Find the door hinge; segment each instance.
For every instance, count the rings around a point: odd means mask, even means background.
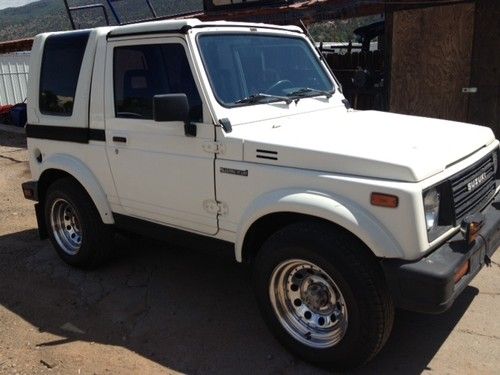
[[[225,146],[222,144],[218,142],[212,141],[206,141],[208,142],[204,142],[202,147],[204,151],[209,153],[220,154],[224,153],[225,149]]]
[[[228,208],[227,204],[223,202],[219,202],[215,200],[207,200],[203,201],[203,207],[206,212],[213,214],[217,214],[223,216],[227,214],[228,212]]]

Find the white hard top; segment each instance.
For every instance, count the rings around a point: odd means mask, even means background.
[[[110,35],[114,36],[136,34],[166,32],[180,30],[184,27],[243,27],[268,28],[279,29],[296,32],[303,32],[298,26],[282,26],[260,23],[232,22],[222,21],[203,22],[198,19],[192,18],[193,19],[171,20],[151,21],[121,26],[111,27]]]

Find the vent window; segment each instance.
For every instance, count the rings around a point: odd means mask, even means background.
[[[82,63],[90,32],[86,31],[80,31],[50,36],[46,39],[43,56],[40,81],[40,86],[39,105],[41,113],[49,115],[66,116],[72,116],[76,90]]]

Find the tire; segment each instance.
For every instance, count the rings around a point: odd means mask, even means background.
[[[70,178],[63,178],[56,181],[49,186],[44,203],[45,222],[47,227],[47,232],[54,247],[60,258],[70,265],[79,268],[94,268],[104,263],[112,253],[113,237],[113,232],[111,228],[103,223],[99,214],[93,202],[88,194],[77,182]]]
[[[259,307],[268,326],[277,339],[294,354],[314,364],[334,370],[345,370],[361,366],[374,357],[384,345],[390,334],[393,324],[394,308],[377,261],[363,243],[351,235],[328,224],[313,222],[301,222],[287,226],[270,237],[264,244],[256,257],[253,272],[254,287]]]

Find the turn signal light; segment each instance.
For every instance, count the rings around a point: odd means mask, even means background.
[[[371,204],[375,206],[394,208],[398,207],[399,202],[399,198],[396,196],[387,194],[379,193],[375,193],[375,192],[371,194]]]
[[[461,266],[455,274],[454,279],[455,284],[459,282],[469,271],[470,267],[470,260],[467,260],[466,262],[461,265]]]

